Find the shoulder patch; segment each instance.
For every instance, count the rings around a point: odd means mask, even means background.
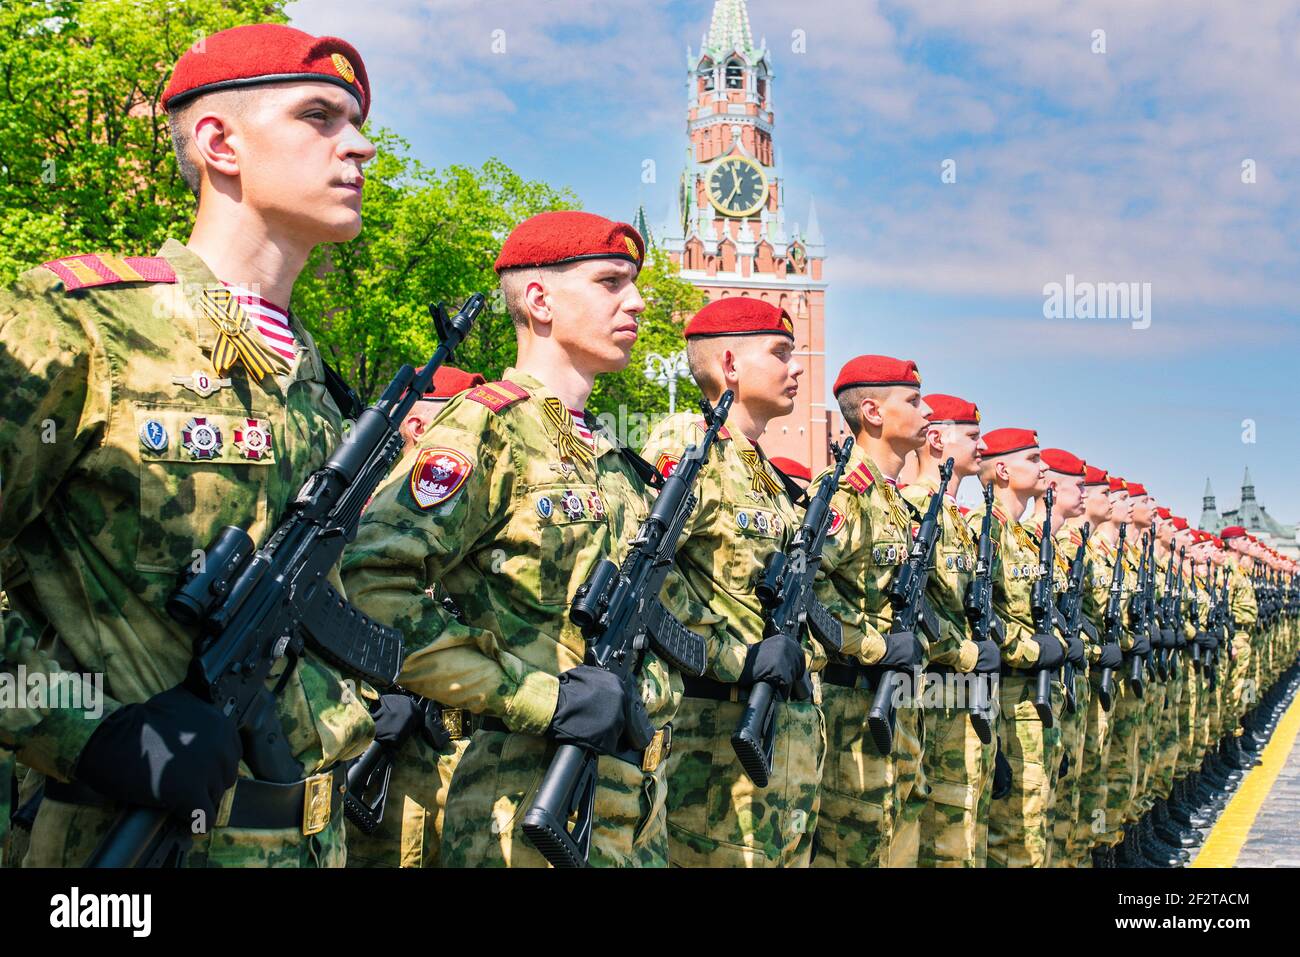
[[[422,509],[426,510],[448,500],[462,487],[472,471],[473,464],[465,454],[456,450],[441,447],[423,450],[417,458],[409,478],[409,490],[416,504]]]
[[[493,412],[499,412],[513,404],[528,398],[530,394],[524,389],[516,384],[505,380],[475,386],[466,395],[467,400],[477,402],[487,407]]]
[[[708,424],[705,419],[701,418],[692,423],[702,434],[708,430]],[[719,429],[718,438],[721,440],[730,440],[730,435],[725,425]]]
[[[861,463],[844,478],[851,488],[860,494],[866,492],[874,482],[874,478],[865,464]]]
[[[66,291],[127,282],[162,283],[177,283],[176,274],[168,262],[160,257],[120,257],[108,254],[87,254],[67,257],[42,263],[43,267],[53,273],[63,282]]]
[[[828,531],[828,536],[834,536],[838,533],[845,523],[846,519],[845,515],[833,507],[830,508],[831,519]]]
[[[655,465],[656,469],[666,478],[670,477],[677,465],[680,461],[680,457],[669,453],[663,453],[657,459]]]

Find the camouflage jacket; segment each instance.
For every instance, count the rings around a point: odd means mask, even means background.
[[[763,639],[762,608],[754,591],[772,554],[787,546],[798,524],[795,509],[775,471],[758,448],[742,434],[723,428],[694,488],[698,501],[680,541],[676,564],[681,577],[668,579],[661,598],[682,622],[705,637],[708,645],[707,677],[725,683],[739,680],[749,646]],[[653,431],[642,454],[662,471],[673,469],[686,445],[698,442],[706,426],[698,414],[678,413],[662,421]],[[818,648],[810,645],[806,655],[811,667],[818,665]]]
[[[1231,612],[1238,628],[1248,628],[1258,621],[1258,608],[1253,586],[1249,574],[1243,570],[1240,558],[1230,557],[1228,562],[1231,572],[1229,595]]]
[[[200,307],[205,292],[225,289],[203,262],[180,243],[169,239],[156,259],[134,262],[163,281],[136,280],[100,282],[83,257],[29,270],[0,299],[0,384],[7,414],[0,422],[0,554],[10,598],[41,639],[41,648],[3,648],[4,669],[36,656],[50,667],[105,676],[107,714],[123,703],[139,702],[182,681],[191,657],[193,637],[171,620],[163,608],[181,569],[194,561],[222,525],[239,524],[260,542],[306,477],[340,438],[341,417],[324,384],[323,364],[309,334],[291,317],[301,348],[292,368],[254,381],[240,363],[220,379],[212,368],[217,329]],[[368,713],[335,670],[310,653],[299,663],[277,702],[289,745],[309,774],[361,751],[374,733]],[[0,713],[0,745],[15,746],[24,764],[67,779],[85,742],[98,725],[80,711],[53,709],[43,715]],[[102,256],[94,261],[111,271],[132,264]],[[64,286],[69,275],[91,279],[82,289]]]
[[[888,589],[911,548],[914,523],[919,521],[913,507],[870,459],[860,445],[855,445],[832,503],[834,518],[824,551],[816,595],[842,623],[844,631],[843,654],[865,665],[875,664],[883,657],[887,647],[885,637],[892,625],[894,611],[888,599]],[[940,614],[939,650],[957,649],[965,631]],[[928,660],[932,650],[925,635],[917,634]]]
[[[342,575],[351,599],[369,615],[404,632],[407,654],[399,684],[447,706],[499,717],[514,731],[541,734],[550,726],[558,694],[557,675],[583,663],[586,645],[580,630],[569,621],[569,604],[602,557],[619,562],[647,509],[645,488],[604,430],[593,428],[594,452],[581,445],[569,411],[538,379],[509,368],[504,381],[482,385],[454,397],[397,466],[364,512],[357,539],[345,552]],[[641,668],[641,693],[651,720],[659,727],[670,721],[680,695],[680,678],[649,651]],[[458,621],[428,592],[439,583],[461,612]]]
[[[930,649],[930,663],[950,667],[960,672],[970,672],[978,660],[978,648],[969,637],[969,627],[965,613],[965,594],[974,575],[977,557],[977,538],[967,526],[954,497],[948,495],[939,513],[940,533],[935,549],[935,565],[927,581],[927,594],[937,614],[951,625],[948,637]],[[922,514],[928,509],[932,496],[937,492],[938,482],[930,477],[924,476],[902,489],[902,496]]]

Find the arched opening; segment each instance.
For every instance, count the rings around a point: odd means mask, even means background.
[[[725,70],[725,81],[727,90],[740,90],[744,88],[744,68],[742,64],[739,60],[733,59],[727,62]]]

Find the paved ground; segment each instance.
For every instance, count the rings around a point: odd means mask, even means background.
[[[1257,815],[1236,862],[1237,867],[1300,867],[1300,738],[1297,738],[1290,750],[1285,763]]]

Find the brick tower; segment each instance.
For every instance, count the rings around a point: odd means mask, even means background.
[[[765,40],[754,46],[744,0],[716,0],[709,29],[697,55],[687,49],[688,94],[687,129],[690,142],[677,196],[658,232],[661,246],[681,268],[681,276],[703,290],[710,301],[727,296],[750,296],[784,307],[794,320],[797,358],[805,370],[793,413],[770,423],[761,443],[768,456],[788,456],[818,471],[828,460],[827,441],[841,430],[837,411],[826,408],[824,299],[826,286],[822,273],[825,249],[813,202],[803,223],[787,226],[784,183],[774,147],[773,72]]]

